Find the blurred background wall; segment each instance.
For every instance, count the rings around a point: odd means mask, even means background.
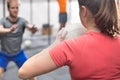
[[[38,25],[40,28],[44,23],[48,23],[48,16],[50,19],[49,23],[55,26],[53,27],[59,27],[58,18],[59,7],[57,1],[58,0],[49,0],[49,4],[48,1],[48,0],[21,0],[21,4],[19,12],[19,16],[23,17],[29,21],[31,23]],[[79,17],[78,13],[79,13],[77,0],[68,0],[67,8],[68,16],[68,22],[71,23],[79,23]],[[5,17],[3,16],[8,16],[8,14],[6,6],[4,5],[4,1],[6,0],[0,0],[0,18]],[[49,8],[49,13],[48,11]]]

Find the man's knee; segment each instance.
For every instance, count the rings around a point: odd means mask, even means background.
[[[0,79],[3,75],[4,71],[4,69],[0,67]]]

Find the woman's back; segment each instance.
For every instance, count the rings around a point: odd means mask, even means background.
[[[71,41],[67,43],[67,45],[70,51],[73,51],[69,54],[67,53],[65,54],[68,54],[68,57],[71,61],[69,65],[70,67],[71,76],[73,77],[73,80],[105,80],[113,80],[120,79],[120,48],[120,38],[117,37],[113,39],[113,38],[104,35],[104,34],[97,32],[89,32],[83,36],[79,37],[81,38],[76,38],[76,39]]]

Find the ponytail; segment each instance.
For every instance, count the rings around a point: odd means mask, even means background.
[[[95,16],[95,22],[98,27],[101,31],[103,33],[108,35],[112,37],[114,37],[115,34],[119,34],[118,19],[117,12],[116,3],[115,5],[115,0],[101,0],[101,3],[100,8],[98,12]]]
[[[79,4],[79,6],[82,6],[83,5],[87,7],[91,12],[95,19],[95,24],[96,24],[98,29],[103,33],[111,37],[113,37],[116,35],[114,34],[119,34],[118,20],[117,11],[115,0],[78,0]]]

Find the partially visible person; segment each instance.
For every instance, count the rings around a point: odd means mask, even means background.
[[[72,80],[120,80],[120,39],[118,23],[118,19],[116,5],[115,0],[78,0],[80,12],[80,18],[83,25],[87,30],[87,32],[80,36],[72,39],[66,40],[64,40],[65,37],[64,30],[58,34],[56,39],[54,43],[49,47],[45,49],[41,52],[28,59],[19,70],[19,77],[25,79],[44,74],[45,73],[52,71],[59,68],[63,66],[68,66]]]
[[[57,0],[59,5],[59,20],[60,26],[59,30],[60,30],[65,27],[65,26],[67,22],[67,0]]]
[[[25,28],[27,28],[33,33],[34,33],[38,30],[36,26],[34,25],[29,24],[28,21],[23,18],[19,17],[18,16],[20,1],[21,0],[7,0],[7,6],[9,14],[9,16],[1,19],[0,22],[0,28],[1,44],[0,59],[0,80],[1,80],[3,73],[7,70],[7,66],[10,61],[14,61],[18,67],[19,69],[22,65],[28,58],[23,49],[21,49],[21,46],[24,32]],[[32,79],[28,79],[31,80],[35,80],[34,78],[30,78]],[[13,74],[15,74],[14,72]]]

